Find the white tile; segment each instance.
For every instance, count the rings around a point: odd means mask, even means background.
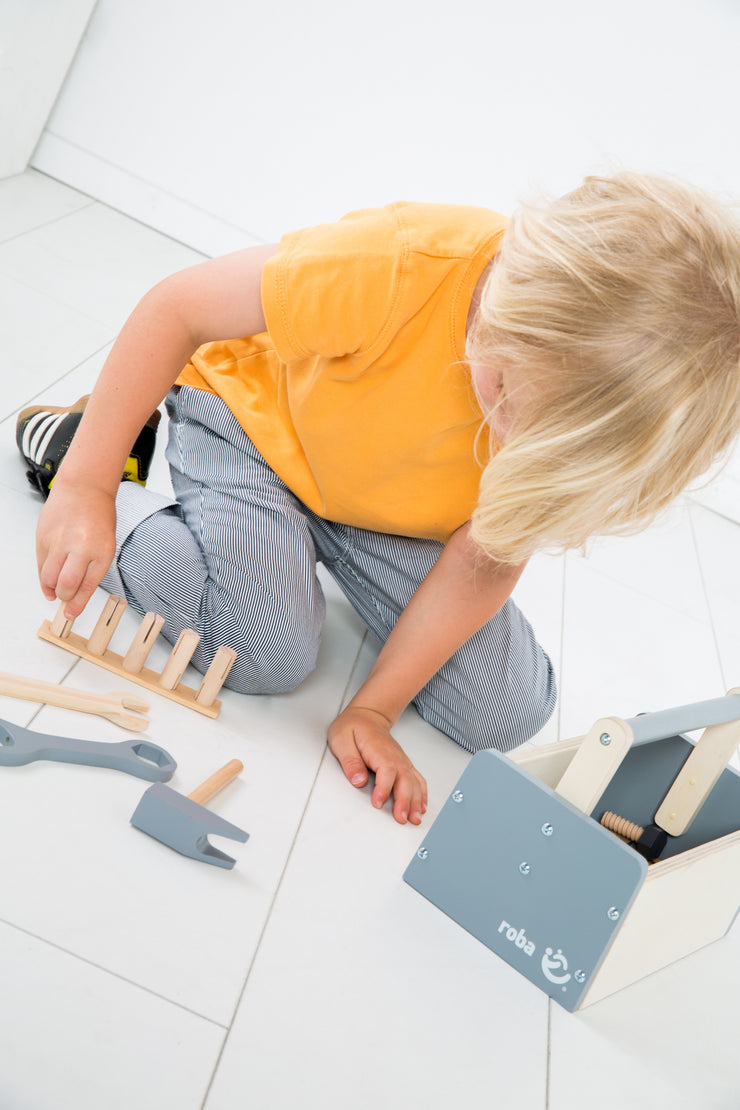
[[[110,346],[106,344],[72,370],[61,374],[48,384],[43,382],[43,374],[30,375],[22,383],[24,394],[21,398],[15,397],[15,408],[0,420],[0,484],[19,493],[39,510],[42,504],[41,496],[35,488],[30,485],[26,477],[26,467],[16,444],[16,423],[19,410],[30,405],[47,405],[62,406],[74,403],[78,398],[91,391]],[[3,405],[12,399],[6,393],[3,397]]]
[[[558,682],[562,667],[563,604],[565,568],[566,561],[564,556],[536,555],[528,564],[513,593],[513,598],[533,627],[536,637],[550,657]],[[558,702],[550,719],[541,731],[530,742],[537,744],[551,743],[558,739],[560,723],[560,693]]]
[[[156,283],[173,272],[202,261],[203,256],[100,204],[95,204],[0,246],[0,273],[47,295],[51,295],[76,311],[101,322],[116,333],[142,296]]]
[[[24,398],[22,408],[29,404],[61,406],[70,404],[91,391],[110,348],[107,344],[93,356],[37,393]],[[38,512],[42,504],[41,495],[26,479],[26,469],[16,444],[15,429],[18,412],[14,411],[0,422],[0,483],[21,494]],[[169,495],[172,491],[168,464],[165,457],[168,429],[168,423],[163,404],[160,406],[162,419],[158,430],[154,454],[147,484],[150,489]]]
[[[737,1000],[740,989],[740,930],[737,925],[726,938],[573,1016],[553,1005],[550,1068],[549,1110],[621,1110],[628,1106],[632,1110],[734,1110],[740,1103]]]
[[[706,618],[706,608],[699,565],[692,533],[689,505],[685,500],[678,500],[649,528],[636,535],[625,537],[599,537],[590,543],[585,561],[590,568],[635,592],[698,619]],[[577,553],[571,553],[568,559],[572,562],[582,558]]]
[[[0,1105],[6,1110],[123,1110],[200,1109],[225,1033],[224,1029],[129,984],[0,921],[0,979],[3,988],[0,1009]],[[29,870],[27,880],[30,885],[39,879]],[[95,889],[92,873],[88,889]]]
[[[170,752],[179,764],[170,787],[185,795],[231,758],[242,759],[245,772],[207,807],[251,834],[247,845],[215,841],[239,861],[231,872],[190,860],[130,826],[130,818],[148,784],[131,776],[105,769],[44,762],[0,770],[0,811],[14,835],[0,843],[4,917],[11,923],[215,1021],[228,1025],[248,971],[324,749],[326,727],[337,711],[362,636],[352,613],[329,592],[328,618],[317,672],[293,696],[250,698],[224,690],[222,714],[215,722],[152,693],[149,728],[144,735]],[[126,737],[117,726],[96,717],[48,708],[33,721],[33,730],[88,739],[120,741]],[[87,690],[141,689],[83,661],[70,674],[68,684]],[[110,646],[125,653],[139,619],[127,612]],[[74,627],[87,637],[103,604],[98,594]],[[170,649],[160,640],[147,664],[159,672]],[[59,647],[45,645],[67,661],[72,658]],[[191,673],[184,681],[192,686],[199,680]]]
[[[13,238],[68,215],[77,210],[91,205],[95,202],[88,196],[33,170],[29,170],[24,174],[0,180],[0,242]]]
[[[0,301],[3,305],[5,325],[0,331],[0,380],[2,387],[1,416],[25,405],[29,398],[48,387],[61,376],[90,357],[113,338],[113,330],[84,312],[72,309],[62,301],[8,277],[0,273]]]
[[[740,440],[736,440],[726,457],[719,462],[697,483],[691,492],[691,501],[715,512],[736,524],[740,523]]]
[[[61,682],[71,667],[71,657],[37,638],[36,632],[42,621],[50,615],[50,606],[44,599],[38,584],[34,546],[34,532],[38,511],[38,503],[29,492],[28,498],[0,485],[0,514],[5,523],[0,547],[3,585],[0,625],[0,671],[40,678],[52,682]],[[15,717],[22,703],[0,698],[0,715],[26,724],[22,716]]]
[[[628,587],[593,569],[586,560],[569,557],[566,572],[564,634],[561,686],[561,737],[582,736],[598,717],[613,715],[624,717],[714,697],[725,693],[709,616],[702,620],[689,616],[673,606]]]
[[[737,571],[740,566],[740,525],[695,505],[693,515],[697,546],[701,561],[708,604],[712,619],[726,688],[740,686],[740,576]]]
[[[484,1108],[494,1105],[541,1110],[545,1106],[547,1019],[547,998],[404,882],[402,875],[438,810],[470,757],[408,710],[394,729],[396,737],[430,782],[430,805],[423,828],[396,825],[387,807],[379,812],[370,807],[369,788],[357,791],[347,783],[337,762],[327,752],[210,1094],[205,1110],[232,1110],[241,1091],[259,1092],[258,1102],[275,1110],[306,1106],[368,1110],[379,1105]]]
[[[71,143],[47,130],[42,137],[34,154],[34,165],[73,185],[78,184],[98,200],[187,245],[211,258],[267,241],[244,229],[247,209],[242,207],[238,223],[220,218],[197,203],[192,203],[173,191],[153,188],[151,183],[136,173],[128,172],[78,145]],[[261,221],[256,220],[255,230]]]

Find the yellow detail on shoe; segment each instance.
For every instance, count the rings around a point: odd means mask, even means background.
[[[134,456],[129,456],[123,472],[122,480],[129,480],[135,482],[143,487],[146,485],[146,479],[142,478],[140,472],[140,460]],[[56,474],[49,483],[48,489],[51,490],[56,478]]]
[[[124,469],[122,480],[126,480],[133,481],[142,486],[146,486],[146,480],[141,475],[140,464],[140,460],[136,457],[132,455],[128,459]]]

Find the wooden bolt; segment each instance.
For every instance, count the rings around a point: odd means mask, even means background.
[[[198,633],[192,630],[184,629],[181,633],[160,676],[159,683],[164,689],[172,690],[177,687],[185,671],[200,640]]]
[[[148,612],[144,618],[135,637],[122,661],[122,666],[124,670],[133,674],[138,674],[142,669],[158,635],[164,623],[164,616]]]
[[[51,633],[59,638],[64,639],[68,637],[73,625],[73,619],[66,618],[64,612],[66,603],[62,602],[50,626]]]
[[[107,648],[115,630],[119,623],[127,606],[126,600],[116,595],[110,595],[107,600],[100,616],[87,643],[87,649],[92,655],[102,656]]]
[[[220,646],[203,679],[195,697],[195,701],[202,706],[209,706],[213,703],[227,676],[236,658],[236,651],[226,646]]]

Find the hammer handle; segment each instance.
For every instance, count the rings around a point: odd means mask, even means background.
[[[204,805],[243,771],[243,763],[235,758],[212,775],[187,796],[197,804]]]

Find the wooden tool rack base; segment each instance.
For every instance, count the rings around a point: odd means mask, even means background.
[[[230,647],[220,646],[197,691],[183,684],[180,680],[199,642],[199,635],[193,630],[184,630],[173,648],[161,674],[147,668],[144,664],[164,623],[163,616],[151,613],[145,615],[126,654],[122,656],[110,650],[108,645],[127,605],[125,599],[110,595],[90,637],[86,640],[72,631],[73,621],[64,617],[64,605],[60,606],[53,622],[44,621],[38,631],[39,637],[158,694],[211,718],[218,716],[222,703],[215,698],[236,658],[236,654]]]

